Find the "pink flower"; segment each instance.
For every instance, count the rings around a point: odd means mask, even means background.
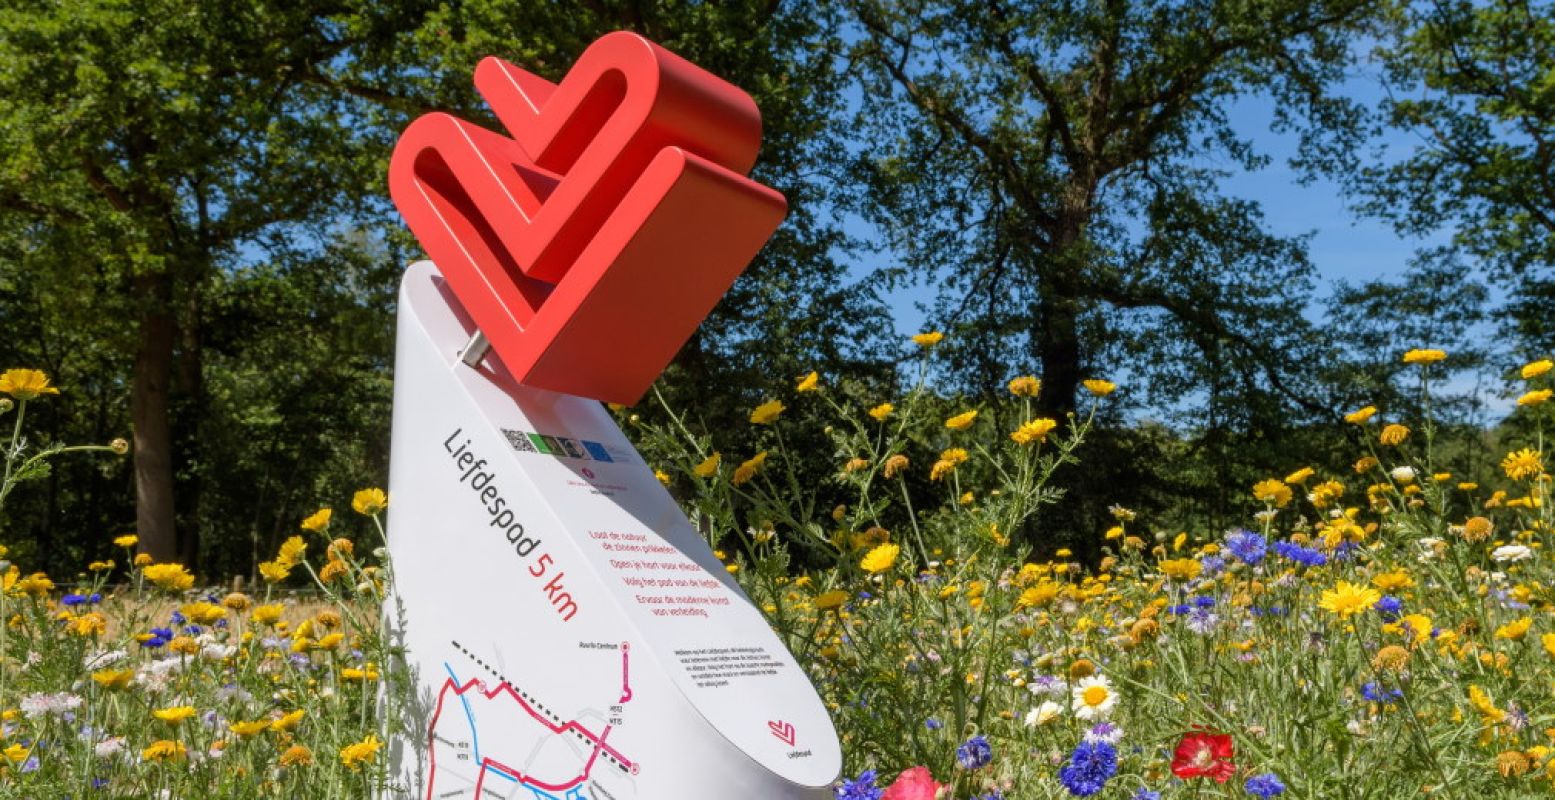
[[[934,780],[928,768],[920,766],[902,772],[879,800],[933,800],[941,785]]]

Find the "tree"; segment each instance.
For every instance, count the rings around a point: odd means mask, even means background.
[[[197,471],[175,501],[174,472],[182,464],[198,463],[202,435],[197,425],[175,438],[174,411],[180,401],[198,409],[205,394],[205,310],[217,278],[253,250],[276,252],[307,245],[371,185],[360,168],[363,141],[345,120],[354,114],[347,101],[302,79],[316,63],[337,57],[341,48],[328,18],[294,4],[148,2],[132,6],[105,1],[65,4],[22,1],[0,14],[0,90],[8,100],[0,116],[0,208],[5,224],[25,231],[14,242],[32,267],[49,266],[70,281],[83,273],[96,279],[99,304],[88,312],[130,321],[136,331],[123,342],[132,361],[129,391],[133,427],[136,522],[143,551],[162,561],[195,554],[196,539],[186,525],[181,543],[175,517],[200,515]]]
[[[1351,37],[1366,24],[1375,4],[1363,0],[1044,3],[849,0],[843,3],[858,34],[851,51],[863,87],[855,125],[860,132],[859,186],[850,208],[881,227],[907,271],[941,287],[935,318],[962,331],[959,364],[968,387],[988,391],[1016,369],[1039,369],[1046,413],[1067,414],[1082,379],[1105,372],[1153,377],[1153,405],[1168,406],[1208,390],[1228,416],[1268,406],[1313,415],[1332,412],[1303,382],[1293,363],[1302,349],[1310,271],[1302,242],[1269,235],[1254,204],[1217,195],[1212,155],[1251,170],[1264,162],[1227,122],[1226,104],[1245,94],[1265,93],[1279,99],[1281,124],[1343,125],[1355,110],[1327,92],[1347,64]],[[1278,403],[1244,402],[1264,396]]]
[[[1451,228],[1456,246],[1488,267],[1491,279],[1507,293],[1507,328],[1531,353],[1547,353],[1555,344],[1555,320],[1548,311],[1555,303],[1555,93],[1555,4],[1525,0],[1441,0],[1404,6],[1396,16],[1382,56],[1388,93],[1381,110],[1390,124],[1418,134],[1419,144],[1399,159],[1374,161],[1363,170],[1347,171],[1349,187],[1364,200],[1362,208],[1413,234]]]
[[[765,115],[764,149],[756,177],[786,192],[793,210],[789,222],[677,361],[665,391],[704,399],[707,414],[727,428],[753,397],[804,367],[837,368],[866,359],[879,306],[859,299],[830,253],[840,239],[806,173],[825,149],[835,65],[804,5],[605,2],[544,6],[522,0],[382,3],[354,0],[291,3],[51,3],[29,0],[0,10],[0,87],[7,99],[0,122],[0,359],[48,369],[68,391],[48,420],[56,438],[108,438],[134,424],[134,474],[81,474],[22,504],[18,527],[43,542],[57,567],[77,568],[76,555],[107,556],[92,542],[136,517],[145,552],[226,573],[245,570],[326,493],[381,481],[386,468],[393,298],[397,275],[416,250],[388,203],[384,176],[393,141],[410,118],[429,110],[447,110],[496,125],[473,92],[470,75],[479,57],[496,53],[558,79],[589,42],[612,29],[639,30],[754,94]],[[133,508],[122,497],[129,480],[137,490]]]

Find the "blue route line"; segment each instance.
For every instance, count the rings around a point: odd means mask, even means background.
[[[504,771],[484,764],[480,751],[477,732],[472,710],[466,696],[460,693],[459,698],[466,714],[469,726],[476,764],[479,768],[515,783],[519,782],[518,778],[508,774]],[[449,664],[444,662],[445,669],[456,686],[461,685],[459,679]]]

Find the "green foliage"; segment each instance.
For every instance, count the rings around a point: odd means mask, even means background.
[[[1388,124],[1414,133],[1418,145],[1399,156],[1374,162],[1353,174],[1352,185],[1365,200],[1363,210],[1394,222],[1401,230],[1418,233],[1446,228],[1454,233],[1453,244],[1482,263],[1507,295],[1505,328],[1535,353],[1555,345],[1555,326],[1548,311],[1555,296],[1555,203],[1550,166],[1555,153],[1555,9],[1549,2],[1453,0],[1404,5],[1392,19],[1392,31],[1382,51],[1389,95],[1382,109]]]

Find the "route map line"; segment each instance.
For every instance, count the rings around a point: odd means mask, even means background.
[[[639,766],[605,743],[613,726],[608,725],[597,735],[576,720],[563,721],[537,700],[513,686],[512,682],[456,641],[451,641],[453,647],[499,680],[497,687],[488,691],[476,677],[460,684],[451,666],[443,663],[449,675],[439,691],[437,703],[428,725],[429,776],[426,797],[432,800],[437,772],[436,756],[437,726],[449,691],[459,698],[470,726],[472,744],[478,763],[478,772],[473,794],[479,798],[488,772],[514,782],[548,791],[564,792],[581,784],[589,778],[596,762],[601,754],[624,773],[635,774]],[[489,700],[505,693],[519,704],[531,717],[556,735],[570,733],[581,741],[592,742],[591,752],[580,774],[567,782],[558,784],[548,783],[480,753],[474,717],[465,696],[472,688]],[[633,695],[629,679],[629,644],[624,642],[620,646],[622,657],[622,683],[619,704],[629,702]]]

